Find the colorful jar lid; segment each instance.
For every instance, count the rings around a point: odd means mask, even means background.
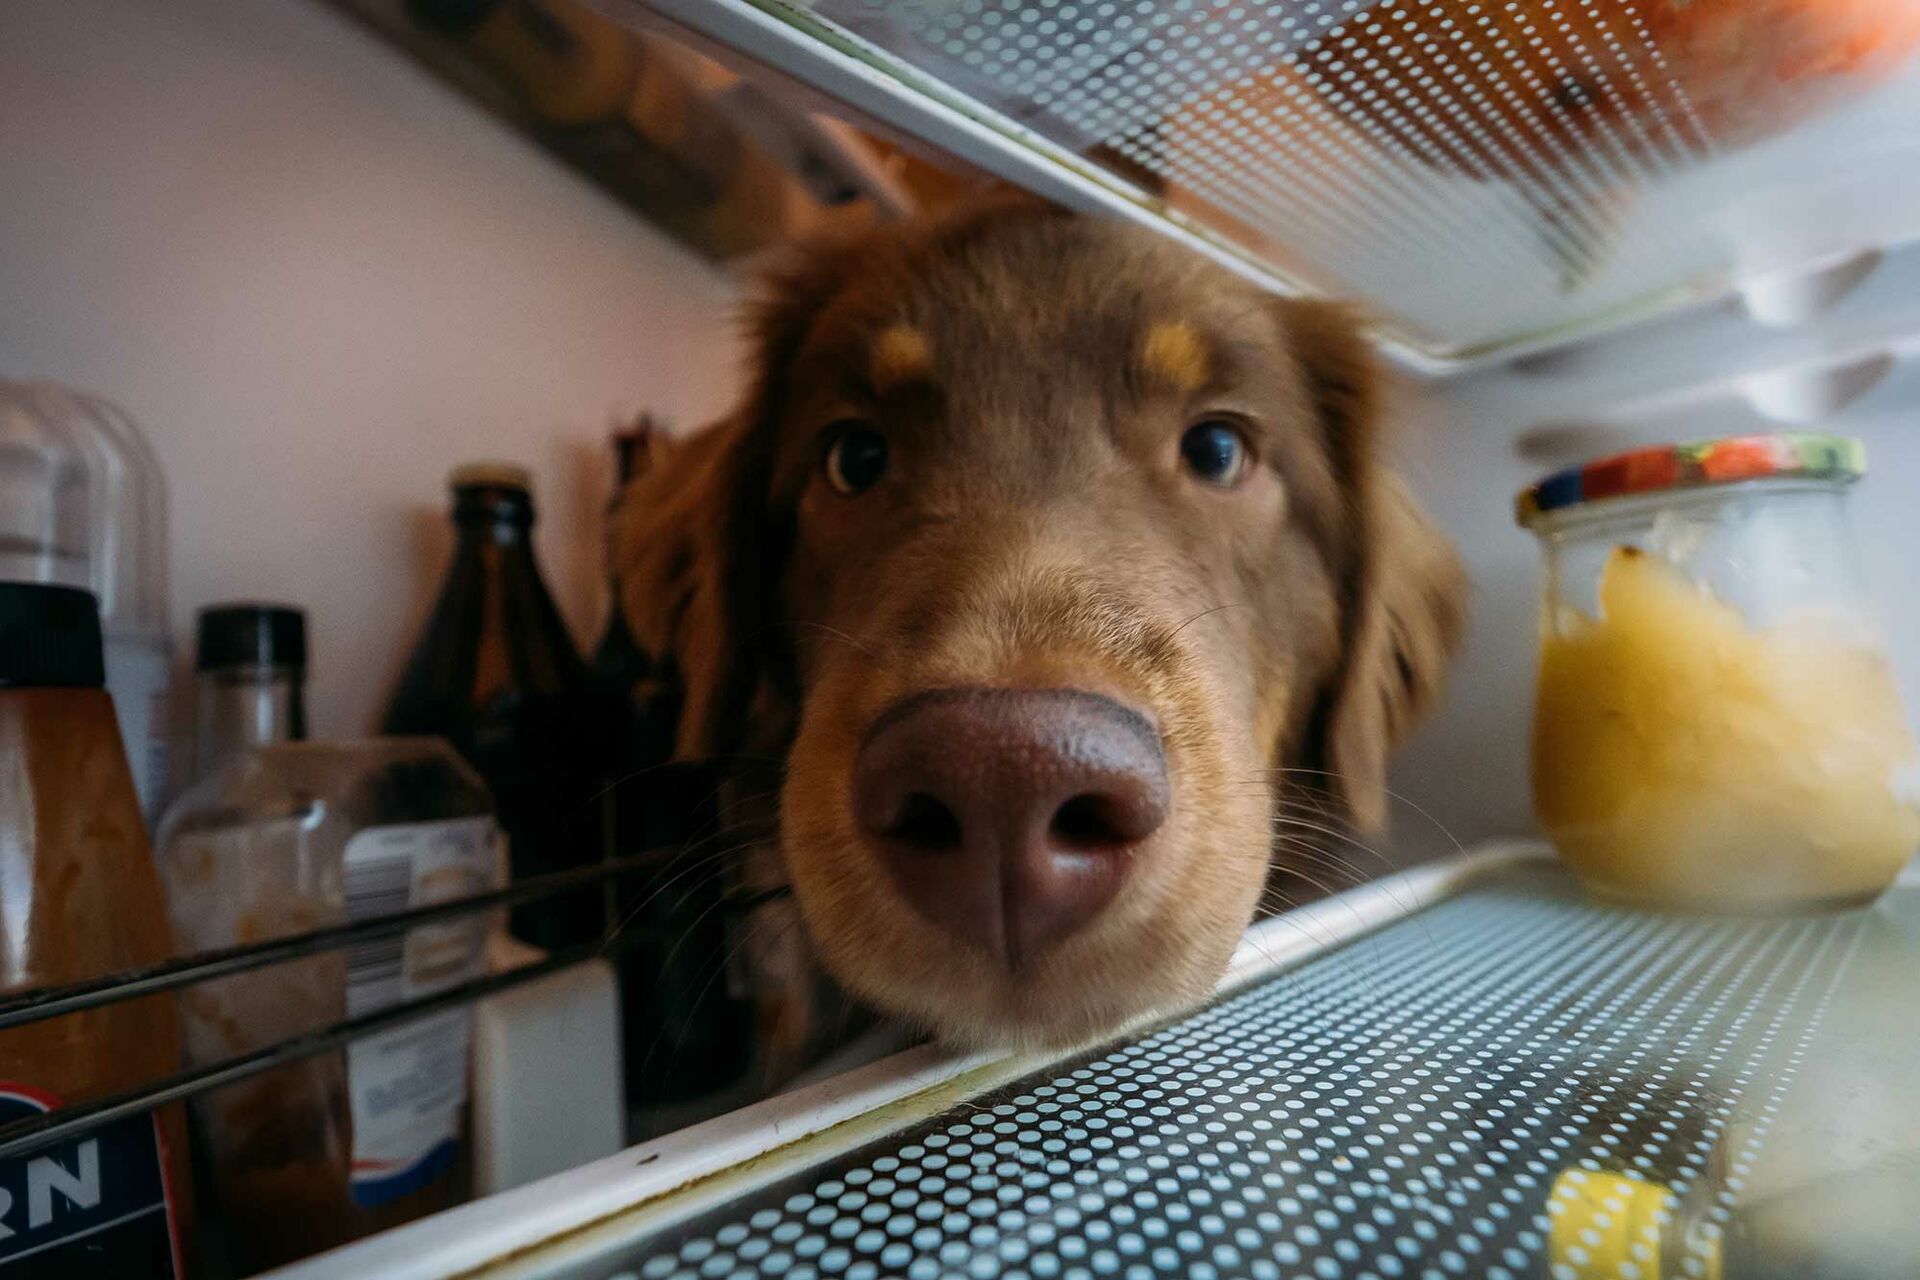
[[[1865,470],[1864,446],[1858,439],[1814,433],[1783,433],[1722,438],[1704,442],[1656,445],[1608,456],[1551,474],[1520,493],[1516,500],[1516,519],[1527,526],[1541,515],[1584,503],[1626,496],[1759,479],[1788,477],[1848,482],[1859,478]]]

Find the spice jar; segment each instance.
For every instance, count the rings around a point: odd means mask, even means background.
[[[1860,903],[1886,888],[1920,843],[1920,760],[1869,601],[1860,583],[1846,519],[1846,491],[1864,473],[1864,451],[1854,439],[1794,433],[1641,449],[1554,474],[1519,495],[1518,520],[1540,538],[1546,569],[1532,759],[1535,816],[1568,864],[1597,894],[1636,902],[1707,910],[1762,911]]]

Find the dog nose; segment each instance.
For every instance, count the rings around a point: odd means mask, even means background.
[[[909,904],[927,919],[1019,968],[1045,948],[1089,923],[1120,889],[1138,845],[1165,823],[1169,807],[1169,782],[1158,734],[1147,718],[1109,697],[1070,689],[955,688],[923,692],[894,704],[879,716],[857,755],[853,786],[854,815]]]

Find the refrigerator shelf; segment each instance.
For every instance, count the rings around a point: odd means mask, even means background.
[[[1532,848],[1508,845],[1394,877],[1264,923],[1250,934],[1216,1002],[1200,1012],[1063,1060],[919,1051],[288,1270],[285,1277],[473,1275],[581,1280],[720,1276],[1391,1275],[1877,1275],[1920,1257],[1920,1228],[1887,1209],[1911,1193],[1920,1139],[1908,1079],[1920,1038],[1911,1016],[1920,884],[1902,883],[1873,911],[1773,919],[1664,916],[1589,903]]]
[[[639,27],[666,24],[805,86],[875,123],[1054,200],[1142,222],[1275,289],[1333,294],[1363,303],[1385,349],[1416,369],[1437,373],[1553,347],[1664,312],[1914,239],[1920,225],[1920,7],[1901,0],[1813,12],[1773,1],[1746,6],[1639,0],[1378,0],[1148,0],[1019,5],[970,0],[593,0],[602,11]]]

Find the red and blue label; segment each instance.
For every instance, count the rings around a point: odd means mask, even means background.
[[[0,1280],[173,1280],[183,1274],[155,1118],[144,1114],[96,1128],[40,1150],[0,1162]],[[0,1081],[0,1125],[48,1113],[61,1105],[57,1096],[29,1085]]]
[[[423,1188],[447,1173],[452,1168],[458,1153],[458,1141],[449,1139],[437,1144],[421,1156],[410,1161],[355,1159],[352,1163],[350,1194],[353,1201],[363,1207],[377,1207]]]

